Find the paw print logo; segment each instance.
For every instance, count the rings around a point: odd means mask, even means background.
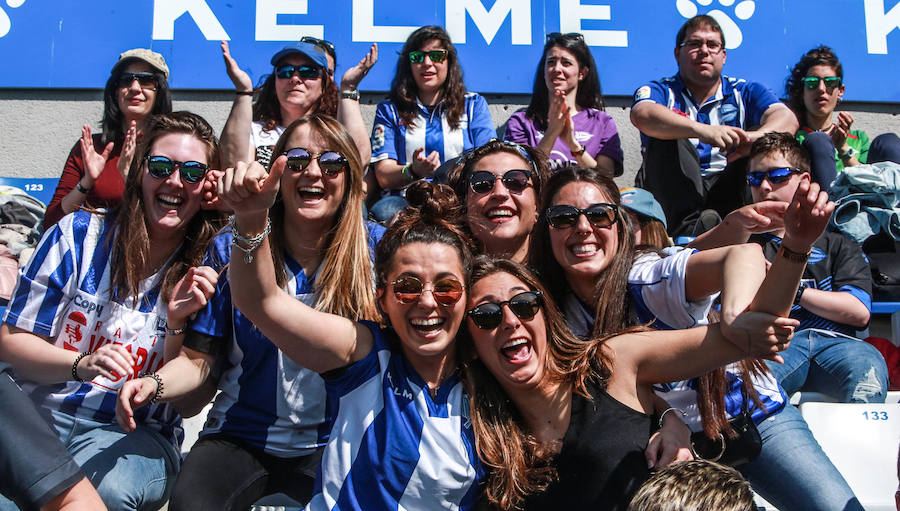
[[[756,2],[752,0],[744,0],[737,2],[733,0],[715,0],[722,8],[714,8],[704,13],[715,19],[721,27],[726,40],[726,49],[734,49],[741,45],[743,37],[741,30],[733,18],[744,21],[752,17],[755,11]],[[700,13],[698,5],[707,8],[713,4],[714,0],[676,0],[676,7],[679,13],[685,18],[691,18]],[[722,9],[728,9],[732,11],[731,16]]]
[[[9,31],[11,27],[11,22],[9,17],[6,12],[0,4],[0,38],[4,37]],[[11,8],[17,8],[24,4],[24,0],[5,0],[6,5]]]

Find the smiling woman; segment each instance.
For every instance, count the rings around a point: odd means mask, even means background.
[[[180,462],[181,418],[170,404],[157,402],[164,389],[155,372],[163,363],[168,340],[213,291],[216,274],[192,267],[200,265],[206,245],[221,225],[216,213],[200,210],[203,176],[209,166],[217,166],[217,141],[210,126],[200,117],[185,111],[150,117],[142,141],[132,161],[121,206],[107,213],[80,211],[68,215],[45,233],[27,269],[21,275],[0,331],[0,358],[13,364],[20,386],[42,407],[77,463],[82,467],[110,509],[158,509],[169,497]],[[149,405],[135,414],[129,430],[114,424],[116,392],[135,378],[151,382],[155,391]]]

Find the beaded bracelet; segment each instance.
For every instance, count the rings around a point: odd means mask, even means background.
[[[232,229],[233,235],[232,245],[241,250],[244,254],[244,263],[249,264],[254,260],[253,253],[261,244],[263,240],[271,233],[271,220],[267,217],[266,226],[262,232],[250,238],[247,237],[238,231],[235,222],[235,217],[231,216],[229,221]]]
[[[87,356],[91,354],[91,352],[82,352],[77,356],[72,365],[71,369],[71,373],[74,381],[77,381],[83,383],[86,381],[80,377],[77,372],[77,367],[81,360]]]
[[[149,403],[153,404],[157,402],[163,394],[164,388],[164,384],[161,378],[156,372],[151,373],[149,372],[144,374],[144,378],[150,378],[156,381],[157,385],[156,391],[153,396],[149,399]]]

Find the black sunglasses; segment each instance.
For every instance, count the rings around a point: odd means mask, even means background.
[[[165,156],[158,156],[145,156],[145,161],[150,175],[155,178],[160,179],[166,179],[178,168],[181,178],[185,183],[196,184],[203,180],[209,167],[206,164],[195,161],[187,161],[183,162],[171,159]]]
[[[549,42],[554,41],[560,39],[575,39],[579,41],[584,42],[584,37],[582,33],[576,32],[563,33],[559,32],[552,32],[546,34],[546,41]]]
[[[799,174],[803,172],[797,168],[789,167],[781,167],[779,168],[774,168],[763,171],[749,172],[747,176],[747,181],[750,187],[757,187],[761,185],[763,180],[767,179],[773,184],[780,184],[788,180],[794,174]]]
[[[536,315],[542,304],[542,293],[538,291],[525,291],[515,295],[508,300],[500,302],[488,302],[480,304],[467,311],[467,314],[475,326],[484,330],[490,330],[499,326],[503,318],[502,306],[507,305],[512,313],[519,318],[527,320],[532,318]]]
[[[295,66],[291,65],[281,65],[276,68],[275,73],[278,78],[287,79],[291,78],[295,72],[296,72],[301,79],[312,79],[317,78],[321,75],[321,70],[319,67],[308,65],[299,65]]]
[[[309,43],[318,46],[326,51],[334,58],[336,53],[334,44],[327,40],[317,38],[310,36],[303,36],[299,41]]]
[[[141,72],[134,73],[130,72],[122,72],[119,76],[117,80],[118,87],[129,87],[136,79],[142,88],[157,87],[158,85],[158,80],[155,74],[151,73]]]
[[[520,193],[528,187],[531,176],[531,171],[520,169],[507,170],[503,175],[497,175],[489,171],[483,170],[477,170],[470,173],[468,177],[469,186],[473,193],[478,194],[484,194],[493,191],[495,181],[500,180],[509,191],[515,193]]]
[[[398,301],[404,304],[409,304],[418,300],[425,291],[425,284],[417,277],[410,275],[405,275],[390,283],[392,287],[395,296]],[[443,278],[432,282],[431,292],[435,301],[442,305],[447,306],[453,305],[459,301],[463,294],[463,286],[458,280],[450,278]]]
[[[552,206],[547,209],[546,216],[548,222],[551,227],[559,229],[574,227],[578,222],[580,215],[584,215],[590,224],[599,228],[605,228],[615,224],[618,220],[618,208],[615,204],[605,203],[595,203],[583,209],[577,208],[571,205],[563,204]]]
[[[348,161],[339,153],[335,151],[325,151],[321,153],[312,153],[304,148],[299,147],[285,150],[283,154],[287,156],[287,162],[286,166],[291,170],[297,172],[306,170],[314,158],[318,160],[318,164],[323,174],[330,176],[336,176],[347,167]]]

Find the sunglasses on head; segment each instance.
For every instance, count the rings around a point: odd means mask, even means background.
[[[335,151],[327,151],[320,153],[312,153],[304,148],[298,147],[284,151],[283,154],[287,156],[287,162],[286,166],[291,170],[297,172],[306,170],[314,158],[317,159],[320,168],[323,174],[330,176],[335,176],[345,169],[349,162],[339,153]]]
[[[529,185],[529,180],[531,176],[531,171],[520,169],[507,170],[503,175],[498,175],[486,170],[477,170],[470,173],[468,177],[469,186],[473,193],[478,194],[484,194],[493,191],[495,181],[500,180],[509,192],[520,193],[526,189]]]
[[[419,299],[426,290],[425,285],[419,278],[411,275],[401,276],[390,284],[397,300],[404,304],[409,304],[414,302]],[[457,303],[463,295],[463,286],[458,280],[450,278],[442,278],[431,283],[431,292],[436,302],[442,305],[448,306]]]
[[[830,91],[842,85],[842,78],[837,76],[827,77],[822,77],[811,76],[802,78],[802,82],[807,89],[818,89],[820,81],[824,81],[826,89]]]
[[[445,49],[435,49],[437,50],[424,51],[418,50],[410,51],[408,55],[410,63],[423,63],[426,54],[433,63],[442,63],[446,58],[449,52]]]
[[[503,306],[507,305],[512,313],[520,319],[528,320],[534,317],[542,305],[542,293],[538,291],[525,291],[515,295],[508,300],[500,302],[489,302],[480,304],[466,312],[475,326],[481,329],[488,330],[494,329],[501,324],[503,317]]]
[[[159,179],[166,179],[178,168],[181,178],[185,183],[196,184],[203,180],[209,167],[206,164],[195,161],[188,161],[184,162],[171,159],[165,156],[147,156],[145,159],[149,174],[153,177]]]
[[[139,72],[135,73],[129,72],[124,72],[119,75],[117,83],[119,87],[129,87],[136,79],[142,88],[156,87],[158,84],[157,77],[153,73]]]
[[[772,184],[780,184],[790,179],[791,175],[802,173],[799,169],[791,167],[783,167],[779,168],[774,168],[764,171],[748,172],[747,179],[749,186],[753,187],[757,187],[761,185],[763,180],[767,178]]]
[[[563,204],[552,206],[547,209],[546,216],[548,222],[551,227],[559,229],[574,227],[578,222],[580,215],[584,214],[586,218],[594,227],[603,228],[609,227],[618,221],[618,208],[615,204],[605,203],[595,203],[583,209],[577,208],[571,205]]]
[[[328,52],[333,58],[335,54],[335,45],[327,40],[317,38],[310,36],[303,36],[300,41],[312,44],[318,46]]]
[[[584,42],[584,37],[582,33],[576,32],[563,33],[559,32],[552,32],[546,34],[546,41],[549,42],[554,41],[560,39],[575,39],[579,41]]]
[[[304,64],[295,66],[291,65],[282,65],[277,67],[275,71],[277,78],[287,79],[291,78],[295,72],[296,72],[301,79],[311,79],[318,78],[321,73],[321,69],[318,67]]]

